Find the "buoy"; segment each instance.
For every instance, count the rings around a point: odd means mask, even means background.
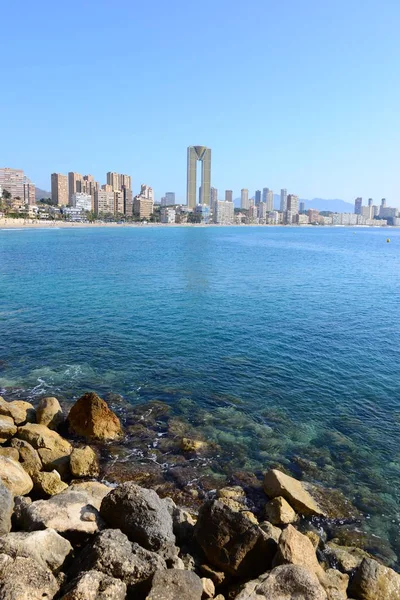
[[[391,240],[389,239],[391,238],[387,238],[387,243],[390,243]]]

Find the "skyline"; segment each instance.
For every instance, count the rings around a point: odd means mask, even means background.
[[[357,196],[388,199],[392,205],[398,206],[397,181],[400,116],[396,107],[400,83],[397,76],[400,53],[396,28],[400,15],[400,6],[392,2],[337,2],[334,8],[311,0],[304,6],[290,0],[282,7],[268,1],[254,0],[251,6],[205,0],[202,11],[180,0],[167,5],[158,0],[150,6],[130,4],[120,0],[114,7],[115,19],[110,19],[108,4],[70,2],[67,9],[44,0],[39,7],[25,2],[4,6],[4,21],[18,24],[18,45],[11,25],[3,32],[6,60],[2,69],[8,92],[0,98],[1,113],[7,117],[2,124],[2,138],[7,140],[0,150],[0,163],[24,170],[39,188],[49,190],[49,172],[90,172],[98,180],[104,172],[116,170],[132,174],[134,189],[144,181],[150,182],[159,198],[170,188],[181,198],[185,198],[185,147],[201,142],[213,149],[213,187],[220,189],[292,189],[302,198],[339,198],[352,203]],[[219,43],[222,29],[230,33]],[[102,43],[106,39],[118,40],[115,44]],[[203,40],[200,53],[196,38]],[[133,36],[126,35],[127,28],[135,31]],[[208,93],[199,95],[199,86]]]

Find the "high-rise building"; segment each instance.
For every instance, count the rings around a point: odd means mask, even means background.
[[[386,208],[386,199],[384,198],[382,198],[381,203],[382,208]]]
[[[120,174],[119,174],[115,172],[107,172],[106,178],[107,184],[107,185],[111,186],[113,192],[114,191],[121,190]]]
[[[141,188],[141,192],[134,199],[134,205],[133,210],[135,215],[139,216],[140,219],[149,219],[153,212],[154,208],[154,196],[152,188],[142,183]]]
[[[373,200],[374,199],[370,198],[368,200],[368,206],[371,207],[373,206]]]
[[[264,223],[266,222],[267,214],[267,203],[263,201],[258,204],[258,210],[257,215],[260,223]]]
[[[22,170],[5,167],[6,168],[0,168],[0,188],[10,193],[12,199],[20,198],[24,205],[35,205],[35,186],[27,177]]]
[[[256,190],[255,195],[255,204],[259,204],[261,201],[261,192],[260,190]]]
[[[213,217],[214,223],[219,224],[223,224],[227,225],[229,224],[233,224],[234,220],[234,205],[232,201],[228,201],[216,201],[214,205],[214,212]]]
[[[287,190],[285,189],[281,189],[280,196],[280,210],[281,212],[285,212],[287,209]]]
[[[265,198],[266,205],[266,209],[268,213],[274,210],[274,197],[273,190],[266,188],[266,200]]]
[[[214,202],[218,201],[218,191],[216,188],[212,187],[211,186],[210,196],[211,204],[216,203]]]
[[[175,205],[175,192],[166,192],[165,195],[166,201],[166,205]]]
[[[68,176],[69,199],[71,202],[72,195],[78,192],[79,193],[83,191],[83,179],[82,175],[75,172],[70,172],[69,171]]]
[[[305,211],[305,202],[300,202],[299,209],[300,213],[304,213]]]
[[[94,209],[96,214],[110,214],[114,215],[114,192],[101,189],[95,192],[95,204]]]
[[[241,192],[241,209],[248,210],[249,206],[249,194],[248,189],[242,189]]]
[[[52,200],[59,206],[66,206],[69,204],[68,183],[68,177],[69,176],[57,173],[53,173],[51,176],[51,192]]]
[[[112,185],[106,184],[102,184],[101,187],[102,190],[108,192],[113,192]]]
[[[287,203],[286,220],[287,224],[289,224],[297,222],[297,216],[299,212],[299,200],[298,196],[290,193],[287,197]]]
[[[114,213],[117,215],[124,215],[125,213],[125,206],[124,191],[122,190],[115,190],[114,193]]]
[[[231,190],[226,190],[225,193],[225,202],[233,202],[233,191]]]
[[[308,219],[310,224],[317,223],[319,222],[319,211],[315,209],[309,209],[307,215],[308,213]]]
[[[120,181],[121,189],[126,189],[131,190],[131,176],[124,174],[120,174]]]
[[[71,205],[73,208],[77,208],[83,211],[92,211],[92,196],[89,194],[81,192],[76,192],[78,193],[73,194],[71,198]]]
[[[199,200],[201,204],[205,204],[209,205],[210,201],[211,175],[211,149],[204,146],[190,146],[187,150],[187,206],[194,209],[197,203],[197,162],[200,161],[202,165],[201,172],[201,196]]]
[[[357,197],[355,200],[354,214],[356,214],[361,215],[362,199],[362,197]]]
[[[125,209],[125,215],[129,217],[133,217],[133,195],[132,190],[128,189],[124,189]]]

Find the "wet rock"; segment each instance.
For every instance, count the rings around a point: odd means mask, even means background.
[[[282,497],[278,496],[266,504],[265,509],[265,516],[267,520],[274,525],[285,525],[293,523],[297,520],[297,516],[295,512],[286,500]]]
[[[35,410],[32,404],[28,402],[22,401],[17,401],[7,402],[2,398],[0,396],[0,415],[11,416],[16,425],[21,425],[27,422],[35,422]]]
[[[122,430],[120,422],[118,418],[108,407],[105,401],[94,393],[86,393],[79,399],[71,409],[68,418],[69,427],[72,432],[87,439],[110,440],[119,439],[122,435]]]
[[[219,501],[223,504],[228,507],[235,512],[240,512],[244,516],[248,518],[249,520],[255,524],[258,524],[258,521],[255,515],[250,511],[248,509],[245,505],[232,498],[220,498]]]
[[[82,574],[71,582],[60,600],[125,600],[127,588],[126,584],[119,579],[111,577],[98,571],[92,570]]]
[[[0,480],[0,536],[7,534],[11,529],[11,519],[14,507],[14,500],[13,495],[7,486]]]
[[[275,540],[271,538],[256,525],[240,513],[235,512],[218,500],[207,502],[201,507],[195,529],[195,537],[210,563],[225,572],[240,576],[255,576],[266,570],[271,563],[277,547]]]
[[[327,600],[327,596],[325,591],[314,574],[302,566],[294,565],[286,565],[274,568],[271,572],[263,574],[257,579],[249,582],[245,584],[242,590],[236,598],[236,600]]]
[[[328,542],[324,548],[324,552],[333,568],[336,568],[345,573],[351,574],[361,563],[364,558],[371,558],[368,553],[359,548],[353,547],[340,546],[332,542]]]
[[[41,471],[42,467],[42,462],[38,453],[33,447],[30,443],[21,439],[15,438],[11,441],[12,450],[13,448],[18,452],[20,461],[24,469],[31,477]]]
[[[64,538],[55,531],[51,529],[47,529],[43,531],[27,532],[13,532],[0,538],[0,554],[6,554],[14,558],[18,556],[28,557],[33,559],[44,567],[54,571],[59,570],[72,550],[71,544]]]
[[[111,526],[119,529],[128,536],[131,541],[136,541],[144,547],[151,550],[157,550],[175,544],[175,537],[173,533],[173,523],[166,504],[157,494],[154,490],[142,488],[133,483],[128,482],[111,491],[103,500],[100,511],[102,518]]]
[[[17,428],[12,417],[4,415],[0,415],[0,445],[6,442],[17,432]]]
[[[12,558],[5,554],[0,554],[0,598],[3,600],[52,600],[60,588],[51,570],[47,569],[30,557],[20,557]]]
[[[371,558],[364,558],[361,564],[357,569],[350,585],[349,592],[352,596],[358,600],[400,600],[400,575],[391,569],[380,564]]]
[[[80,448],[74,448],[70,456],[70,466],[71,472],[74,477],[95,477],[99,475],[99,465],[97,456],[93,449],[89,446],[87,446]]]
[[[10,458],[18,462],[19,460],[19,453],[17,449],[13,447],[0,447],[0,456],[5,456],[3,457]]]
[[[202,600],[203,588],[202,582],[198,576],[193,572],[174,569],[156,571],[153,577],[151,588],[146,600],[178,600]]]
[[[45,470],[51,470],[56,469],[62,477],[68,475],[69,465],[69,459],[72,449],[71,444],[60,436],[57,432],[50,430],[46,426],[38,424],[29,424],[19,428],[16,437],[29,443],[37,450]]]
[[[33,483],[31,477],[26,472],[20,464],[20,463],[12,459],[0,456],[0,477],[7,488],[11,491],[13,495],[24,495],[29,493],[33,487]]]
[[[397,562],[397,557],[390,545],[388,541],[370,533],[361,530],[359,525],[337,525],[334,523],[327,526],[329,537],[334,543],[343,546],[357,547],[377,557],[390,566]]]
[[[39,403],[38,407],[36,411],[36,420],[37,424],[46,426],[50,429],[55,430],[61,425],[64,419],[63,413],[60,405],[58,401],[55,397],[47,397],[41,399]]]
[[[271,498],[273,498],[281,496],[287,500],[294,510],[301,514],[306,516],[321,515],[324,513],[304,487],[301,482],[285,474],[278,470],[272,469],[265,474],[264,479],[264,492]]]
[[[56,470],[51,472],[39,472],[32,476],[32,478],[34,485],[33,490],[37,497],[43,498],[47,498],[55,495],[60,493],[64,491],[68,488],[68,485],[62,481],[60,475]]]
[[[307,483],[303,483],[304,488],[308,491],[322,511],[329,519],[353,520],[360,519],[362,516],[360,512],[344,495],[340,490],[329,488],[325,488]]]

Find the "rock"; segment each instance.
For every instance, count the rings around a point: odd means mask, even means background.
[[[173,530],[174,534],[180,545],[190,543],[193,537],[194,528],[196,521],[189,512],[177,506],[173,502],[174,506],[171,508],[170,506],[168,509],[172,517],[173,523]],[[164,500],[165,502],[168,500],[173,501],[169,498]]]
[[[7,534],[11,529],[11,518],[13,513],[14,505],[14,500],[13,495],[7,486],[0,480],[0,536]]]
[[[297,520],[297,516],[295,512],[286,500],[283,497],[279,496],[274,498],[266,504],[265,509],[265,517],[271,524],[276,525],[285,525],[293,523]]]
[[[99,465],[97,456],[93,449],[89,446],[87,446],[80,448],[74,448],[70,457],[70,464],[71,472],[74,477],[97,477],[99,474]]]
[[[131,541],[136,541],[144,547],[151,550],[159,550],[175,543],[172,519],[165,502],[161,500],[155,491],[142,488],[133,483],[127,482],[110,492],[102,502],[100,512],[103,519],[111,526],[119,529],[128,536]]]
[[[12,558],[5,554],[0,554],[0,596],[1,600],[52,600],[60,588],[54,576],[48,568],[47,569],[30,557],[20,557]]]
[[[327,600],[327,596],[325,591],[314,574],[303,567],[294,565],[286,565],[274,568],[271,572],[261,575],[258,579],[248,582],[236,598],[236,600]]]
[[[101,527],[103,527],[103,523],[98,512],[91,504],[91,498],[86,492],[71,491],[69,489],[52,497],[48,500],[37,500],[25,508],[23,514],[25,526],[28,531],[33,531],[48,528],[52,528],[74,542],[84,540],[88,536],[98,532]]]
[[[12,516],[12,525],[13,529],[24,529],[25,525],[25,520],[24,520],[26,508],[32,503],[31,497],[21,496],[16,496],[14,499],[14,510]]]
[[[91,570],[83,573],[69,584],[65,594],[61,598],[61,600],[125,600],[127,587],[120,579],[114,578],[95,570]]]
[[[335,569],[328,569],[328,570],[317,576],[321,584],[324,588],[327,594],[329,600],[347,600],[347,590],[349,582],[349,576],[340,572]]]
[[[347,547],[338,545],[332,542],[328,542],[325,546],[324,551],[332,567],[338,569],[343,572],[350,574],[360,565],[364,558],[371,558],[369,554],[361,549],[354,547]]]
[[[69,488],[72,491],[81,491],[85,492],[90,500],[90,504],[100,511],[101,504],[104,497],[114,488],[110,487],[105,484],[95,481],[79,481],[71,484]]]
[[[17,432],[17,428],[12,417],[4,415],[0,415],[0,445],[6,442]]]
[[[18,462],[19,460],[19,453],[17,449],[13,447],[0,447],[0,456],[3,456],[7,458],[10,458]]]
[[[135,543],[130,542],[125,534],[116,529],[107,529],[98,534],[92,542],[87,545],[76,559],[71,569],[72,576],[76,576],[82,571],[88,571],[95,570],[120,579],[128,586],[130,593],[137,586],[149,580],[157,569],[166,569],[166,562],[155,553],[145,549]]]
[[[281,529],[277,527],[272,525],[271,523],[267,521],[262,521],[259,526],[267,535],[269,537],[273,539],[278,543],[281,535],[282,534],[282,530]]]
[[[55,495],[60,493],[64,491],[68,488],[68,485],[62,481],[58,472],[56,470],[51,472],[40,472],[36,474],[32,477],[34,484],[33,490],[36,494],[38,496],[42,498],[47,498]]]
[[[239,501],[244,501],[246,498],[245,492],[241,486],[229,486],[219,489],[217,492],[217,498],[221,499],[225,499],[230,498]]]
[[[309,530],[304,532],[304,535],[309,538],[315,550],[318,548],[321,540],[320,536],[315,531]]]
[[[223,572],[212,569],[209,565],[205,564],[200,564],[199,569],[206,579],[210,579],[214,584],[215,586],[219,586],[226,580],[228,576]],[[186,569],[189,570],[195,570],[195,564],[193,569]]]
[[[202,582],[198,576],[192,571],[185,571],[173,569],[161,570],[156,571],[153,577],[151,589],[146,599],[147,600],[202,600],[203,588]]]
[[[24,495],[29,493],[33,487],[33,483],[31,478],[17,461],[0,455],[0,477],[3,481],[4,485],[15,495]]]
[[[9,555],[14,558],[19,556],[32,558],[38,563],[52,571],[56,571],[60,569],[64,563],[67,557],[73,549],[69,542],[55,531],[51,529],[47,529],[43,531],[27,532],[13,532],[0,538],[0,553]]]
[[[35,410],[32,404],[28,402],[22,401],[16,401],[8,402],[4,401],[4,399],[0,397],[0,415],[11,416],[16,425],[21,425],[27,422],[35,422]]]
[[[264,492],[271,498],[275,498],[281,496],[288,501],[291,506],[299,513],[306,516],[321,515],[323,516],[323,512],[303,486],[301,482],[287,475],[276,469],[272,469],[265,474],[264,479]]]
[[[240,513],[235,512],[217,499],[204,503],[199,512],[198,520],[195,527],[195,537],[210,563],[224,572],[239,576],[256,576],[267,569],[271,565],[277,546],[276,542],[257,526]]]
[[[258,524],[258,521],[255,515],[250,511],[249,511],[245,505],[232,498],[223,497],[218,500],[235,512],[240,512],[244,516],[248,518],[252,523]]]
[[[211,579],[204,577],[201,580],[203,588],[202,596],[202,600],[205,600],[209,598],[214,598],[215,592],[215,587],[214,583]]]
[[[23,439],[14,438],[11,442],[12,448],[16,450],[19,455],[19,459],[24,469],[31,477],[40,471],[41,471],[43,465],[38,453],[29,442],[22,440]]]
[[[36,420],[37,424],[43,425],[48,427],[49,429],[56,430],[61,423],[63,422],[64,418],[62,410],[60,405],[58,401],[55,397],[47,397],[41,399],[39,403],[38,407],[36,411]]]
[[[69,414],[68,419],[69,426],[71,431],[78,435],[88,439],[109,440],[113,440],[122,436],[122,430],[120,422],[118,418],[108,407],[105,401],[94,393],[86,393],[78,400],[72,408]]]
[[[360,512],[344,495],[340,490],[322,487],[305,482],[304,481],[303,486],[310,494],[326,517],[337,520],[348,519],[352,521],[362,518],[362,514]]]
[[[361,564],[357,569],[349,588],[349,593],[358,600],[400,600],[400,575],[391,569],[380,564],[372,558],[364,558]]]
[[[38,424],[28,424],[19,428],[16,437],[28,442],[37,450],[45,470],[52,470],[56,469],[62,477],[67,475],[69,470],[69,457],[72,451],[72,447],[70,443],[61,437],[58,433],[47,428],[46,426]]]
[[[184,437],[181,441],[180,446],[181,450],[185,452],[198,452],[203,450],[207,448],[207,442],[206,442],[199,440],[192,439]]]
[[[298,531],[291,525],[289,525],[282,533],[279,541],[278,548],[274,561],[274,565],[291,564],[303,566],[313,573],[318,574],[323,571],[317,559],[314,547],[309,538]]]

